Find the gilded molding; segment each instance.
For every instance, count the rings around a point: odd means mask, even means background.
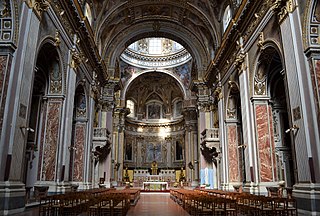
[[[236,58],[235,61],[235,65],[238,70],[238,71],[242,71],[244,70],[246,66],[245,65],[245,59],[246,55],[242,50]]]
[[[27,0],[26,3],[27,4],[29,8],[33,9],[33,10],[38,17],[40,19],[43,13],[47,11],[50,5],[47,0]]]
[[[55,34],[54,41],[54,46],[58,47],[60,44],[61,43],[60,34],[58,30],[57,29]]]
[[[85,60],[85,58],[83,54],[78,52],[74,49],[72,49],[71,52],[72,57],[71,59],[70,66],[75,69],[81,64],[81,62]]]
[[[263,51],[265,49],[264,45],[265,41],[264,34],[265,33],[261,32],[259,33],[259,37],[257,45],[260,51]]]
[[[273,11],[278,14],[279,19],[279,23],[282,23],[286,17],[287,17],[289,13],[292,13],[296,8],[296,4],[292,1],[294,0],[276,0],[272,6]]]
[[[214,95],[218,100],[218,101],[222,99],[223,99],[222,89],[219,85],[214,91]]]
[[[10,4],[9,4],[6,2],[4,2],[2,6],[2,9],[0,9],[0,18],[10,17],[10,10],[11,12],[10,8]]]

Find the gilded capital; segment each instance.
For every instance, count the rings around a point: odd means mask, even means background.
[[[41,18],[42,14],[46,11],[47,11],[50,5],[47,0],[26,0],[26,4],[31,8],[32,8],[35,13],[38,17],[39,18]]]
[[[214,92],[214,96],[219,100],[221,100],[223,98],[222,89],[219,85],[215,90]]]

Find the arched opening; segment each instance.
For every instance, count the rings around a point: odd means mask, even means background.
[[[72,126],[71,145],[69,147],[70,154],[69,181],[80,182],[84,180],[84,169],[85,169],[84,165],[85,159],[84,155],[86,148],[86,141],[87,107],[87,101],[83,85],[78,85],[75,92],[74,103],[73,117]]]
[[[235,187],[238,185],[246,182],[245,155],[245,146],[243,142],[242,114],[241,111],[241,102],[239,85],[237,80],[231,80],[228,82],[229,88],[229,94],[227,103],[226,118],[227,139],[227,143],[228,167],[229,172],[228,174],[229,178],[229,182],[233,184]]]
[[[276,179],[279,181],[284,181],[287,187],[291,187],[295,184],[294,167],[294,159],[292,155],[293,150],[292,148],[293,144],[291,140],[291,133],[285,132],[290,128],[289,119],[289,114],[290,112],[288,104],[288,94],[286,90],[287,88],[285,81],[285,74],[279,54],[275,51],[271,61],[269,70],[268,75],[269,79],[268,84],[269,88],[269,92],[271,99],[271,103],[273,118],[273,122],[274,142],[276,158],[276,169],[277,173]]]
[[[131,116],[127,115],[124,119],[124,149],[123,162],[130,177],[123,176],[127,180],[132,181],[135,186],[143,186],[142,183],[147,181],[151,178],[157,178],[165,180],[169,180],[169,184],[173,184],[177,181],[176,177],[177,171],[181,172],[181,167],[185,166],[184,120],[182,113],[182,102],[177,106],[177,102],[181,102],[185,95],[182,93],[180,84],[171,76],[167,74],[159,72],[149,72],[136,77],[129,86],[125,95],[126,106],[128,109],[128,101],[135,101],[136,116]]]
[[[258,64],[257,71],[254,77],[254,92],[257,99],[253,101],[256,112],[257,144],[259,162],[260,182],[272,182],[281,181],[287,187],[292,187],[295,182],[294,175],[295,171],[294,167],[293,148],[291,133],[286,133],[287,129],[289,129],[290,121],[290,117],[289,100],[285,73],[279,52],[273,46],[266,46],[262,51]]]
[[[45,99],[44,97],[46,94],[48,79],[45,71],[42,70],[45,68],[39,67],[41,68],[36,68],[34,77],[33,86],[32,96],[31,101],[31,105],[29,121],[27,129],[28,134],[27,138],[26,153],[26,158],[27,162],[25,164],[25,177],[24,182],[27,188],[32,188],[37,180],[37,166],[39,158],[39,150],[41,139],[41,134],[43,127],[43,122],[45,119],[45,114],[44,110],[45,106]],[[40,66],[41,62],[37,62],[37,66]]]
[[[225,9],[223,16],[223,30],[224,32],[227,28],[232,19],[232,15],[230,5],[228,5]]]
[[[30,190],[36,186],[37,182],[42,181],[48,178],[54,180],[54,174],[46,169],[48,166],[55,167],[55,155],[52,157],[45,157],[48,144],[46,138],[51,135],[46,136],[48,117],[48,103],[47,98],[48,94],[55,92],[55,87],[59,87],[59,80],[61,80],[61,73],[60,69],[59,56],[57,51],[53,45],[49,43],[45,43],[41,48],[39,52],[34,71],[32,89],[32,94],[30,98],[30,103],[29,116],[27,126],[22,128],[25,132],[27,136],[26,153],[26,160],[24,170],[24,177],[23,181],[26,185],[27,195],[28,198],[32,198]],[[50,159],[51,164],[44,162],[45,160],[49,161]],[[52,152],[54,152],[56,148],[52,148]]]

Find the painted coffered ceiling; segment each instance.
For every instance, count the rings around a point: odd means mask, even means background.
[[[222,36],[221,18],[223,9],[229,1],[221,0],[119,0],[110,0],[106,1],[98,0],[93,0],[96,19],[94,26],[95,38],[103,58],[109,67],[108,72],[112,78],[115,66],[118,59],[122,52],[132,43],[140,39],[148,37],[163,37],[171,39],[179,43],[189,51],[193,58],[198,72],[197,79],[201,79],[205,70],[214,56],[216,50],[220,43]]]

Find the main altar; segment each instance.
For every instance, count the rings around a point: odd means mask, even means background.
[[[140,187],[144,190],[158,190],[160,191],[169,189],[169,186],[174,184],[176,180],[175,171],[174,169],[170,169],[162,170],[158,174],[152,175],[154,172],[150,174],[149,170],[147,169],[135,169],[134,172],[134,182],[136,186]]]

